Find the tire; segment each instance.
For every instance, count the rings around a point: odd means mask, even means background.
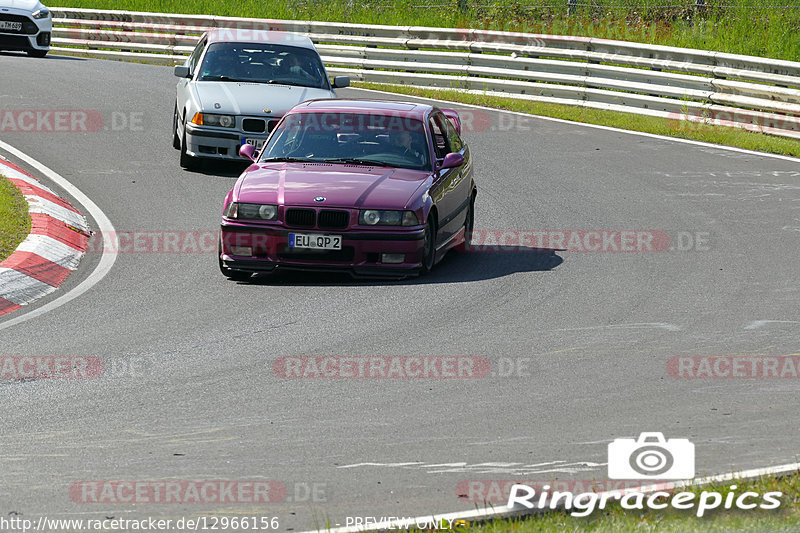
[[[173,124],[173,147],[178,150],[182,149],[181,148],[181,139],[177,132],[178,119],[177,104],[174,111]]]
[[[198,168],[199,164],[196,158],[189,155],[186,150],[186,129],[184,126],[184,132],[182,137],[182,141],[180,147],[180,166],[187,170],[194,170]]]
[[[27,50],[26,52],[29,57],[42,58],[43,58],[47,55],[48,51],[49,50]]]
[[[218,244],[218,257],[219,267],[222,274],[228,279],[234,281],[238,281],[242,282],[247,281],[251,278],[252,274],[247,272],[243,272],[230,269],[225,267],[223,263],[221,258],[222,252],[221,239]]]
[[[464,242],[456,246],[455,250],[460,253],[469,252],[469,244],[472,240],[472,232],[475,228],[475,196],[469,199],[469,204],[467,207],[467,217],[464,221]]]
[[[432,215],[430,215],[424,231],[423,244],[423,252],[421,273],[424,274],[429,272],[433,269],[435,258],[436,249],[435,244],[435,226]]]
[[[475,199],[474,196],[470,198],[467,215],[464,226],[465,230],[465,247],[470,242],[471,238],[474,228],[474,203]]]

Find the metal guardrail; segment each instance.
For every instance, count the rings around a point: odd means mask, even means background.
[[[182,64],[204,31],[215,27],[256,31],[275,30],[306,34],[316,44],[331,75],[350,75],[353,80],[447,89],[642,114],[696,123],[737,127],[769,134],[800,139],[800,63],[715,52],[600,39],[467,29],[366,25],[310,21],[294,21],[62,8],[54,8],[53,51],[57,52],[120,60],[167,64]]]

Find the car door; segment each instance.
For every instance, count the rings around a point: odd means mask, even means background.
[[[471,168],[468,158],[469,154],[467,148],[450,122],[441,111],[436,111],[429,120],[429,127],[432,135],[433,147],[437,167],[442,164],[444,157],[451,152],[461,153],[465,158],[464,165],[452,168],[438,170],[434,177],[434,181],[430,194],[437,208],[438,216],[437,246],[441,246],[454,236],[464,224],[467,211],[470,182],[469,176],[464,172],[465,168]]]

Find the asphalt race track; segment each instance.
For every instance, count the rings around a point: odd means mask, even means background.
[[[283,531],[346,523],[346,516],[408,516],[476,508],[457,496],[467,480],[606,479],[606,446],[612,440],[654,430],[695,442],[698,476],[797,461],[800,432],[797,379],[676,379],[666,372],[671,356],[782,355],[799,353],[800,165],[792,161],[506,114],[469,109],[474,123],[464,135],[474,154],[478,187],[476,230],[650,230],[668,233],[673,249],[649,253],[485,251],[449,255],[429,277],[399,282],[355,281],[343,276],[292,273],[241,285],[220,276],[215,253],[121,253],[110,273],[88,293],[44,315],[0,331],[1,356],[94,356],[102,359],[106,372],[98,379],[0,380],[0,508],[28,517],[277,516]],[[97,132],[2,132],[0,138],[58,172],[92,198],[120,232],[215,232],[223,199],[244,166],[213,165],[198,174],[181,170],[170,136],[175,80],[169,68],[59,57],[38,60],[0,53],[0,110],[94,110],[105,118]],[[287,499],[267,505],[82,503],[69,495],[73,483],[104,480],[271,480],[287,486]],[[493,375],[480,379],[281,379],[272,370],[278,356],[345,356],[480,356],[491,361]],[[100,257],[94,252],[57,293],[5,319],[14,318],[64,293],[90,274]],[[340,96],[375,97],[350,88]]]

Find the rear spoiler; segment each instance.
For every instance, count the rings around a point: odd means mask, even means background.
[[[442,109],[442,111],[445,115],[448,118],[455,128],[459,135],[461,134],[461,120],[458,114],[455,110],[449,109]]]

